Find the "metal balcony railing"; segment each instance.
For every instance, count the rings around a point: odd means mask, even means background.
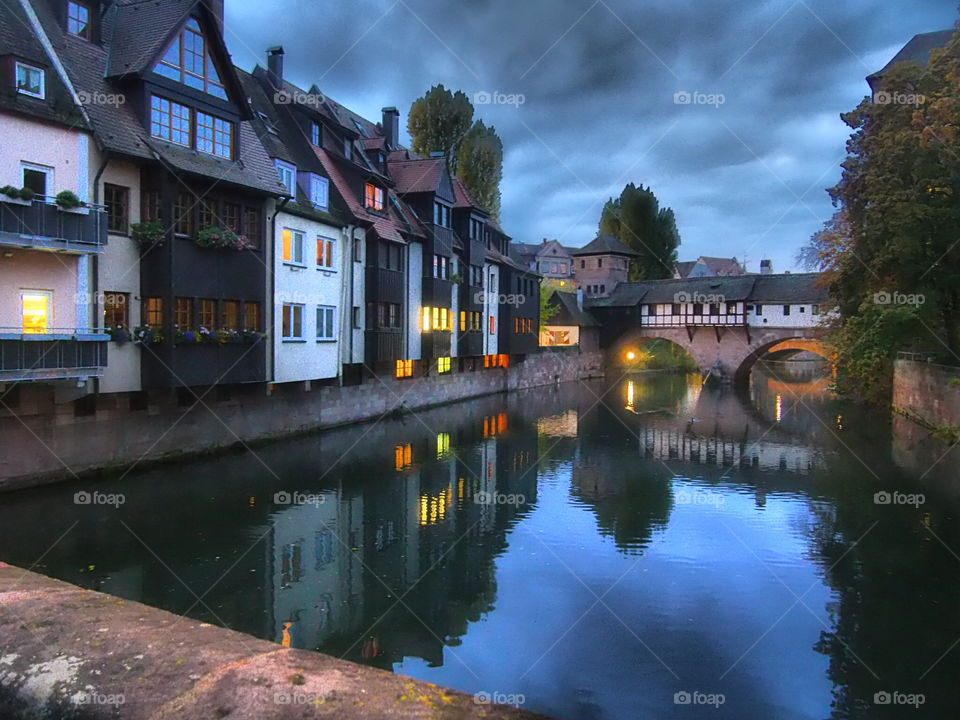
[[[107,219],[105,206],[92,204],[73,210],[63,210],[53,202],[53,198],[46,196],[38,196],[31,201],[11,201],[4,195],[0,195],[0,245],[6,246],[55,250],[70,252],[100,254],[107,242]]]
[[[90,328],[47,328],[42,332],[24,332],[22,328],[0,327],[0,382],[11,382],[33,380],[73,379],[102,375],[107,363],[107,357],[109,336],[99,330]]]

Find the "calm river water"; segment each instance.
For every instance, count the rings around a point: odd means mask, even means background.
[[[418,414],[258,447],[253,451],[133,473],[123,477],[0,495],[0,559],[82,585],[301,648],[318,650],[474,693],[522,701],[525,708],[572,720],[660,718],[955,718],[960,699],[960,529],[957,500],[919,473],[896,469],[887,419],[858,413],[827,396],[827,381],[808,365],[779,363],[755,370],[749,394],[701,386],[696,377],[662,375],[563,385],[471,401]],[[74,503],[75,492],[123,494],[120,507]]]

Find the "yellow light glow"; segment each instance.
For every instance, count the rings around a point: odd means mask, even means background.
[[[450,435],[447,433],[439,433],[437,436],[437,455],[438,459],[442,459],[449,451],[450,447]]]
[[[563,287],[567,286],[566,285],[566,281],[561,280],[560,282],[560,286]]]
[[[50,316],[51,312],[49,295],[40,293],[22,293],[22,305],[23,333],[44,333],[48,331],[50,326]]]
[[[632,361],[636,358],[636,353],[633,351],[628,351],[626,355],[627,360]]]
[[[431,329],[431,309],[428,307],[422,307],[422,332],[429,332]]]
[[[635,384],[633,380],[629,380],[627,384],[626,395],[627,393],[627,398],[626,409],[631,412],[635,411]]]
[[[775,404],[775,413],[776,421],[780,422],[782,418],[782,395],[777,394]]]

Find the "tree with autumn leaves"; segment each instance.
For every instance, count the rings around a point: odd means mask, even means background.
[[[888,403],[892,364],[897,350],[913,348],[935,352],[953,364],[960,364],[960,166],[960,34],[955,34],[945,47],[934,52],[926,69],[915,63],[899,63],[883,76],[877,92],[841,118],[852,128],[840,182],[829,191],[838,212],[800,253],[806,265],[823,271],[837,312],[829,336],[837,356],[838,388],[846,394]]]

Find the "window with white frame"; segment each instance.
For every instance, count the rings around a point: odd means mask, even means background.
[[[304,261],[304,243],[305,233],[298,230],[288,228],[284,228],[282,232],[282,256],[283,262],[303,265]]]
[[[324,177],[315,174],[311,174],[310,195],[310,200],[313,205],[318,208],[324,209],[328,209],[328,179]]]
[[[284,303],[282,307],[282,340],[304,340],[303,332],[304,305],[289,303]]]
[[[336,340],[336,331],[335,314],[336,308],[332,306],[325,306],[321,305],[317,307],[316,326],[316,339],[319,341],[331,341]]]
[[[336,268],[336,240],[322,236],[317,236],[317,264],[318,268],[332,270]]]
[[[21,186],[30,189],[38,196],[48,196],[53,195],[54,186],[53,179],[53,168],[45,166],[28,163],[21,163]]]
[[[276,159],[275,164],[280,180],[287,189],[290,196],[296,198],[296,181],[297,171],[296,166],[278,159]]]
[[[17,92],[23,94],[33,97],[43,99],[45,96],[45,75],[42,69],[16,61],[15,66]]]
[[[90,10],[87,5],[79,2],[75,2],[71,0],[68,4],[67,17],[67,29],[70,34],[87,40],[91,40]]]

